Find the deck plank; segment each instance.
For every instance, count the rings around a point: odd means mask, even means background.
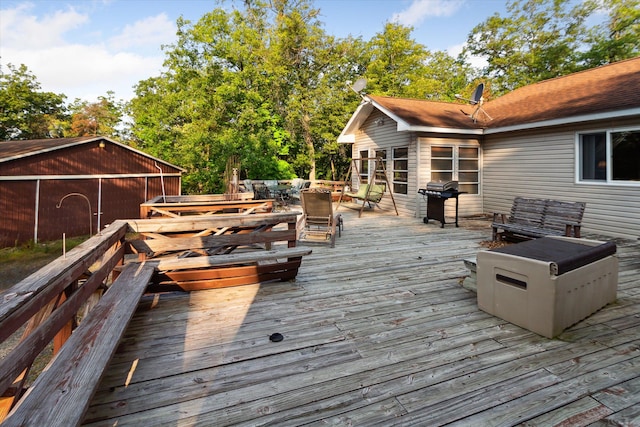
[[[638,421],[640,403],[640,241],[617,239],[620,270],[618,300],[550,340],[478,310],[475,294],[460,285],[467,272],[463,260],[484,249],[480,243],[491,239],[490,222],[483,219],[460,219],[460,228],[423,223],[420,218],[406,218],[370,212],[358,218],[356,213],[341,209],[346,225],[334,248],[312,245],[313,253],[304,258],[296,280],[144,298],[133,318],[88,411],[84,424],[96,426],[129,425],[382,425],[537,425],[563,423],[573,425]],[[284,340],[276,344],[267,339],[272,332],[282,332]]]

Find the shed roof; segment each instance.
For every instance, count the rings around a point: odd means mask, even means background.
[[[367,95],[345,127],[338,142],[352,142],[353,135],[373,109],[363,107],[368,103],[397,121],[397,131],[428,131],[469,134],[496,133],[521,128],[541,127],[550,125],[640,114],[640,57],[637,57],[522,87],[493,100],[486,101],[482,106],[486,114],[478,113],[476,123],[469,117],[477,107],[465,104]]]
[[[184,169],[148,154],[106,137],[100,136],[85,136],[86,137],[40,139],[28,140],[0,141],[0,163],[19,159],[46,153],[57,150],[62,150],[66,148],[103,141],[113,144],[134,152],[180,171],[184,171]]]

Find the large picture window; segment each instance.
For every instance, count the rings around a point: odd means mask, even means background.
[[[578,181],[609,182],[640,182],[640,129],[635,130],[614,130],[579,134],[578,141]]]

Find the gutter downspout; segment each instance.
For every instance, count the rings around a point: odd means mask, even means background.
[[[36,180],[35,202],[34,225],[34,243],[38,243],[38,239],[39,217],[39,203],[40,183],[40,179]]]

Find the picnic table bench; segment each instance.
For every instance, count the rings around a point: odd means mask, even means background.
[[[505,238],[528,239],[549,236],[580,237],[582,219],[586,205],[584,202],[570,202],[547,199],[540,199],[520,197],[515,197],[509,216],[499,213],[493,213],[492,232],[492,240],[496,240]]]

